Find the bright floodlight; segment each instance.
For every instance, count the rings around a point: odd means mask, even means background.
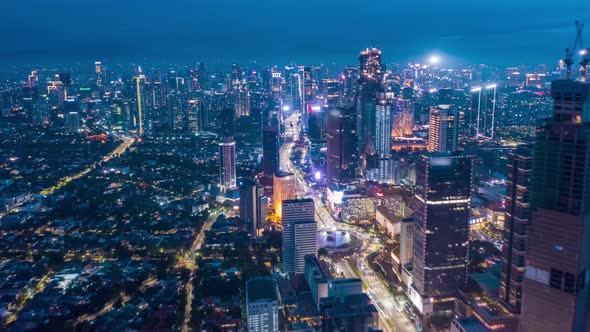
[[[579,51],[579,54],[583,56],[587,54],[587,50],[585,49],[583,49]]]
[[[440,61],[440,57],[435,55],[434,55],[429,58],[429,62],[432,64],[438,64]]]

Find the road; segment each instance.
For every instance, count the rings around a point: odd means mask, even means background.
[[[183,324],[181,330],[183,332],[188,332],[192,330],[190,324],[192,308],[193,292],[193,275],[196,268],[196,254],[200,249],[202,245],[205,238],[205,232],[209,230],[217,218],[220,213],[212,213],[209,217],[194,240],[188,253],[188,268],[190,272],[190,276],[185,287],[186,291],[186,304],[185,308]]]
[[[358,227],[342,223],[337,223],[322,201],[307,184],[303,174],[291,161],[291,153],[294,145],[293,140],[299,136],[298,113],[287,118],[286,123],[285,141],[280,150],[280,169],[295,174],[296,178],[296,191],[298,197],[311,197],[314,201],[316,219],[319,225],[318,230],[340,230],[352,233],[362,241],[363,245],[354,263],[357,267],[362,280],[369,286],[365,291],[373,301],[379,312],[380,318],[380,328],[385,331],[392,332],[412,332],[416,331],[412,322],[404,313],[397,310],[394,305],[392,296],[385,284],[371,269],[366,266],[366,257],[371,253],[376,251],[380,243]],[[337,271],[342,271],[346,277],[357,277],[350,268],[347,261],[342,260],[336,264]],[[293,126],[288,125],[293,122]]]

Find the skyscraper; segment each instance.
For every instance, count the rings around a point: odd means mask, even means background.
[[[494,139],[496,103],[497,91],[497,86],[494,84],[482,87],[476,87],[471,90],[471,104],[468,121],[469,132],[471,137]]]
[[[263,130],[263,171],[265,176],[271,176],[279,170],[279,149],[278,132],[276,127],[265,127]]]
[[[273,175],[273,203],[275,210],[275,214],[280,217],[282,216],[282,202],[285,200],[291,200],[296,198],[295,175],[291,173],[282,172],[278,172]]]
[[[412,284],[409,291],[411,300],[422,313],[447,312],[454,308],[454,296],[458,288],[465,285],[468,259],[469,220],[472,188],[472,158],[455,152],[438,152],[421,155],[416,162],[416,177],[414,231],[413,266]]]
[[[521,144],[516,150],[511,152],[508,157],[506,189],[506,214],[503,235],[502,267],[501,280],[499,295],[500,299],[511,311],[516,313],[520,312],[522,293],[522,287],[525,264],[526,234],[530,219],[530,204],[529,199],[530,181],[532,170],[532,155],[531,146]]]
[[[72,134],[73,133],[78,133],[80,130],[80,116],[78,112],[74,111],[70,112],[68,112],[64,114],[65,126],[65,132]]]
[[[264,188],[251,180],[246,180],[240,187],[240,203],[239,210],[241,219],[246,222],[249,231],[255,238],[258,234],[258,230],[263,227],[266,217],[266,212],[267,198],[264,194]]]
[[[250,116],[250,93],[247,82],[243,78],[243,80],[236,82],[234,88],[236,116],[239,117],[246,116]]]
[[[589,166],[590,150],[590,83],[570,80],[558,80],[552,82],[551,93],[553,100],[553,116],[547,120],[538,128],[533,150],[533,170],[531,182],[531,223],[527,232],[526,247],[526,262],[523,287],[522,312],[520,330],[524,332],[539,331],[588,331],[590,327],[590,204],[590,170]]]
[[[457,146],[457,138],[458,118],[455,110],[451,110],[449,105],[439,105],[430,109],[428,139],[428,152],[438,152],[455,151]]]
[[[102,87],[103,81],[103,73],[102,62],[100,61],[96,61],[95,64],[96,81],[97,85],[99,88]]]
[[[340,108],[329,110],[327,122],[327,180],[333,183],[345,183],[353,180],[355,175],[356,149],[355,150],[356,137],[355,110],[351,107],[344,107]]]
[[[248,331],[253,332],[278,332],[279,328],[278,307],[279,307],[276,292],[276,288],[271,277],[259,277],[246,282],[246,304],[248,327]]]
[[[220,186],[221,190],[230,189],[236,188],[236,157],[235,142],[233,137],[229,136],[224,138],[222,143],[220,143],[220,163],[219,167],[220,181]]]
[[[392,117],[393,117],[392,134],[393,137],[412,137],[413,135],[414,104],[410,99],[397,98],[395,101],[394,113]]]
[[[381,51],[376,48],[372,48],[361,51],[359,59],[360,64],[359,69],[360,74],[359,81],[359,88],[357,98],[357,132],[359,143],[359,156],[363,156],[369,154],[374,154],[375,148],[375,129],[376,121],[375,116],[376,98],[376,94],[380,87],[382,82],[381,71]]]
[[[139,136],[143,136],[145,131],[150,127],[148,119],[148,113],[146,107],[146,78],[140,71],[138,75],[133,78],[135,90],[135,94],[134,95],[136,111],[134,118],[135,127],[137,128],[137,133]]]
[[[314,200],[310,199],[302,199],[298,200],[283,200],[283,233],[282,256],[283,273],[304,273],[305,261],[305,256],[310,255],[317,256],[317,224],[315,220]]]
[[[376,135],[375,139],[376,155],[377,162],[375,164],[376,168],[367,170],[367,179],[379,182],[387,183],[392,181],[391,146],[391,135],[392,122],[391,118],[392,110],[392,102],[393,94],[388,98],[387,94],[381,92],[377,94],[377,99],[375,121]]]

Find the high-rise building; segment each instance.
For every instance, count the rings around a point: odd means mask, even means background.
[[[477,138],[485,138],[492,139],[494,138],[495,124],[496,100],[497,94],[497,86],[493,84],[482,87],[476,87],[471,90],[471,105],[468,119],[467,119],[470,137]]]
[[[246,282],[246,303],[248,327],[248,331],[253,332],[279,332],[279,327],[278,308],[279,306],[274,283],[271,277],[257,277]]]
[[[278,132],[276,127],[265,127],[263,130],[263,171],[265,176],[271,176],[279,170],[279,149]]]
[[[229,136],[224,138],[223,142],[219,144],[220,146],[220,162],[219,166],[220,186],[221,190],[230,189],[236,188],[236,157],[235,142],[233,137]]]
[[[344,107],[330,110],[327,119],[327,180],[333,183],[345,183],[353,180],[355,176],[356,150],[355,146],[356,138],[355,110],[351,107]]]
[[[457,146],[457,137],[458,121],[457,114],[455,110],[450,109],[450,105],[441,105],[430,108],[428,138],[428,145],[427,147],[429,152],[442,152],[455,151]]]
[[[363,293],[359,294],[355,294],[342,297],[325,297],[321,301],[322,332],[343,331],[360,331],[367,332],[377,330],[379,326],[379,315],[376,308],[367,294]]]
[[[78,133],[80,130],[80,116],[78,112],[72,111],[73,112],[68,112],[64,114],[65,126],[65,132],[70,134],[74,133]]]
[[[96,61],[95,64],[96,81],[97,85],[99,88],[102,87],[103,81],[103,73],[102,62],[100,61]]]
[[[533,149],[533,167],[530,196],[531,202],[531,222],[526,234],[526,254],[520,330],[524,332],[539,331],[590,331],[590,203],[590,164],[590,83],[571,80],[558,80],[551,83],[551,95],[553,102],[553,115],[538,128]]]
[[[522,295],[522,287],[525,265],[526,234],[530,219],[530,204],[529,197],[532,168],[532,155],[531,146],[522,145],[508,155],[506,190],[506,213],[503,234],[502,269],[499,296],[500,300],[514,313],[520,313]]]
[[[296,198],[296,180],[295,175],[291,173],[282,172],[278,172],[273,175],[273,203],[276,215],[280,217],[282,216],[282,202],[286,200],[292,200]]]
[[[150,126],[149,120],[148,111],[146,107],[146,76],[140,73],[133,78],[134,84],[134,95],[136,112],[134,118],[135,129],[136,127],[138,136],[143,136],[145,132],[149,130]]]
[[[414,104],[410,99],[396,98],[395,103],[393,118],[392,135],[394,137],[412,137],[413,135]]]
[[[266,219],[266,214],[267,198],[264,193],[264,189],[262,185],[258,185],[253,181],[246,180],[240,187],[240,202],[239,211],[241,219],[246,222],[249,231],[254,237],[258,236],[258,230],[263,226]]]
[[[373,155],[375,151],[375,142],[376,120],[375,116],[376,98],[376,94],[379,90],[382,82],[381,71],[381,51],[375,48],[372,48],[361,51],[359,59],[360,64],[359,69],[360,76],[359,79],[359,87],[357,99],[357,128],[359,156],[362,157],[366,155]]]
[[[247,82],[244,79],[235,83],[235,88],[234,92],[235,98],[235,105],[236,113],[235,111],[237,117],[248,116],[250,115],[250,93]]]
[[[283,214],[283,231],[282,235],[283,239],[282,248],[282,265],[284,273],[299,274],[304,273],[305,267],[305,256],[312,255],[317,257],[317,224],[315,220],[314,200],[310,199],[302,199],[298,200],[294,199],[292,200],[283,200],[282,204]]]
[[[409,290],[411,300],[422,313],[436,313],[452,312],[454,305],[454,297],[457,289],[465,284],[468,260],[469,221],[471,201],[473,164],[471,156],[465,156],[455,152],[438,152],[421,155],[416,162],[416,180],[414,218],[414,233],[412,285]]]
[[[399,253],[400,251],[400,268],[412,262],[413,252],[414,222],[413,218],[406,218],[401,220],[400,227],[399,244],[400,248]]]
[[[376,168],[371,169],[367,169],[366,175],[367,179],[378,182],[387,183],[391,182],[393,179],[392,173],[391,154],[392,121],[391,117],[392,111],[392,102],[393,94],[389,99],[386,93],[377,93],[377,99],[375,119],[376,122],[375,127],[376,128],[375,147]]]
[[[308,136],[312,143],[325,142],[326,137],[326,124],[327,118],[326,109],[322,108],[321,106],[317,105],[308,104],[308,108],[307,115],[308,123],[307,128]]]

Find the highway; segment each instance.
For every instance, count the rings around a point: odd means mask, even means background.
[[[366,264],[366,257],[371,253],[376,251],[380,243],[357,227],[342,223],[337,223],[322,201],[307,184],[302,173],[291,161],[291,153],[294,145],[293,140],[299,136],[299,114],[295,114],[286,119],[285,141],[280,150],[280,170],[295,174],[297,196],[307,198],[311,197],[314,201],[315,212],[319,230],[340,230],[350,232],[359,238],[363,244],[361,249],[352,263],[356,265],[362,280],[369,287],[365,290],[379,311],[380,329],[390,332],[412,332],[417,331],[413,323],[404,313],[397,310],[394,305],[392,296],[385,284]],[[357,277],[350,267],[347,261],[342,260],[336,263],[336,271],[343,272],[346,277]]]
[[[194,272],[196,268],[196,254],[200,249],[202,245],[205,238],[205,232],[209,230],[219,215],[219,213],[212,213],[209,217],[205,224],[202,227],[199,233],[196,237],[191,246],[191,248],[187,254],[188,260],[188,268],[190,272],[190,276],[185,287],[186,293],[186,301],[183,324],[181,330],[183,332],[189,332],[191,329],[190,322],[191,318],[193,294],[193,286]]]

